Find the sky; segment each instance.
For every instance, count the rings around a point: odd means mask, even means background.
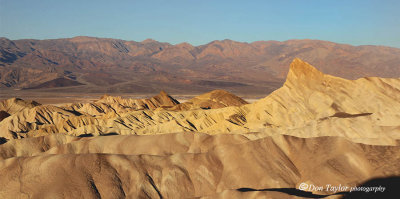
[[[250,42],[262,40],[272,40],[283,41],[293,39],[313,39],[324,40],[355,45],[382,45],[400,48],[400,1],[396,0],[255,0],[229,0],[129,0],[4,0],[0,0],[0,37],[6,37],[10,39],[45,39],[68,38],[78,36],[89,36],[139,41],[149,38],[174,44],[186,42],[196,45],[206,44],[214,40],[229,39],[244,42]]]

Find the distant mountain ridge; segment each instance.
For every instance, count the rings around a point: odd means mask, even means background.
[[[174,93],[203,92],[215,89],[222,89],[237,93],[266,94],[281,86],[286,75],[289,63],[297,57],[317,66],[323,66],[318,68],[325,73],[346,78],[354,79],[366,76],[374,76],[395,78],[400,77],[400,49],[381,46],[354,46],[318,40],[290,40],[282,42],[274,41],[260,41],[249,43],[240,42],[229,40],[213,41],[204,45],[196,46],[186,43],[174,45],[149,39],[141,42],[129,41],[114,39],[79,36],[74,38],[43,40],[24,39],[20,40],[10,40],[6,38],[0,38],[0,88],[42,88],[49,89],[55,92],[106,92],[153,93],[163,90]],[[62,78],[77,82],[66,84],[56,84],[54,80]]]
[[[285,83],[281,87],[265,97],[250,104],[233,94],[223,90],[217,90],[200,95],[181,103],[163,91],[151,98],[141,99],[105,95],[96,101],[58,106],[13,98],[0,102],[0,198],[21,198],[27,195],[33,198],[233,198],[367,198],[391,198],[399,194],[396,186],[400,175],[400,79],[390,78],[368,77],[351,80],[325,74],[301,59],[293,59]],[[343,187],[364,187],[364,190],[342,189],[331,190],[308,188],[314,184],[322,187],[328,184]],[[384,192],[371,190],[377,186],[385,188]]]

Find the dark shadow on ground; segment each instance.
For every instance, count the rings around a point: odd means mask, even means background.
[[[3,137],[0,137],[0,145],[6,143],[7,141],[7,139]]]
[[[394,177],[381,178],[377,178],[369,180],[362,184],[357,187],[383,187],[386,189],[382,192],[383,191],[376,191],[378,192],[372,191],[368,192],[362,191],[354,191],[345,193],[342,199],[396,199],[400,198],[400,177],[398,176],[392,176]]]
[[[322,195],[314,194],[311,192],[310,192],[299,190],[295,188],[277,188],[261,189],[243,188],[236,189],[241,192],[260,191],[270,191],[286,193],[286,194],[300,197],[309,198],[324,198],[329,196],[331,195]],[[343,193],[334,193],[336,194],[331,194],[334,195],[339,195]]]
[[[100,134],[100,136],[107,136],[120,135],[118,133],[112,132],[110,133]]]
[[[81,135],[77,136],[78,137],[93,137],[93,134],[79,134]]]
[[[394,177],[378,178],[372,179],[365,182],[356,187],[364,187],[359,190],[355,190],[346,192],[340,192],[332,194],[324,195],[314,194],[310,192],[299,190],[295,188],[272,188],[262,189],[244,188],[240,188],[236,191],[242,192],[265,191],[272,191],[284,193],[295,196],[307,198],[324,198],[333,195],[344,195],[340,198],[345,199],[396,199],[400,198],[400,176],[392,176]],[[371,187],[381,187],[380,191],[374,191]],[[386,188],[383,191],[382,188]]]
[[[363,116],[367,116],[373,114],[371,113],[365,113],[355,114],[351,114],[343,112],[338,112],[333,115],[329,117],[347,118],[351,118]]]

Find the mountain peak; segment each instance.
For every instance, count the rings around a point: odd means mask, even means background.
[[[180,103],[178,102],[180,101],[178,101],[169,95],[168,94],[168,93],[163,90],[159,93],[159,94],[151,98],[150,100],[155,101],[158,103],[160,103],[164,105],[165,106],[173,106]]]
[[[163,90],[161,90],[159,94],[159,96],[168,96],[168,94]]]
[[[157,41],[150,38],[146,39],[140,42],[143,43],[153,43],[157,42]]]
[[[313,74],[315,73],[319,75],[323,75],[323,73],[321,72],[313,66],[307,62],[304,61],[299,58],[295,58],[290,65],[290,71],[295,72],[293,73],[308,75]]]
[[[0,37],[0,41],[5,41],[10,42],[11,40],[5,37]]]
[[[86,36],[78,36],[68,39],[73,42],[89,42],[98,41],[99,38]]]
[[[184,43],[180,43],[175,46],[180,47],[188,49],[193,49],[194,47],[194,46],[186,42],[182,42]]]
[[[302,81],[317,81],[323,78],[325,74],[318,70],[310,64],[298,58],[295,58],[290,65],[290,67],[286,80],[285,84],[292,81],[297,81],[295,82]]]

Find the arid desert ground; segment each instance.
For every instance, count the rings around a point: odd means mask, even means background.
[[[0,198],[358,198],[390,198],[398,192],[400,169],[400,78],[367,77],[351,80],[324,74],[305,61],[297,58],[292,61],[282,86],[263,97],[253,96],[239,96],[224,90],[214,90],[198,95],[171,95],[164,91],[154,96],[124,94],[120,96],[97,93],[84,95],[72,94],[43,96],[34,92],[20,91],[22,98],[8,98],[9,93],[3,91],[0,106]],[[364,190],[350,190],[355,187],[364,187]]]

